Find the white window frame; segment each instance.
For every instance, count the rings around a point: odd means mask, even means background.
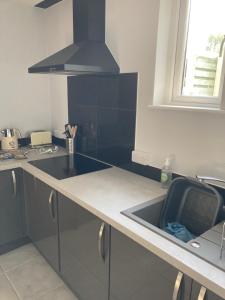
[[[175,61],[173,68],[171,68],[172,86],[172,90],[170,99],[167,105],[176,106],[198,107],[209,108],[216,108],[225,109],[225,93],[224,89],[225,63],[225,58],[223,61],[219,95],[218,97],[183,96],[181,93],[183,78],[184,67],[186,52],[186,47],[188,34],[189,16],[190,10],[191,0],[178,0],[177,10],[178,8],[179,12],[177,13],[178,19],[176,23],[177,28],[172,28],[173,32],[177,35],[176,45],[174,45]]]

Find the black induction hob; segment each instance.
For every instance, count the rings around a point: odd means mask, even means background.
[[[50,158],[39,160],[28,162],[39,169],[56,178],[57,179],[64,179],[88,173],[102,170],[106,169],[111,168],[111,166],[98,161],[79,154],[61,156]]]

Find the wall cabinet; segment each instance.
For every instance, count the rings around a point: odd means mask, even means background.
[[[109,247],[110,229],[108,225],[104,223],[97,217],[81,207],[71,200],[62,195],[59,194],[58,198],[59,202],[59,217],[60,239],[61,269],[61,276],[74,292],[77,295],[78,299],[87,300],[108,300],[109,286]]]
[[[26,234],[25,213],[25,207],[23,193],[23,173],[22,169],[18,168],[19,169],[14,169],[0,172],[0,228],[0,254],[6,251],[4,250],[6,249],[10,250],[12,244],[20,244],[21,239],[25,238]]]
[[[57,193],[50,187],[41,181],[26,172],[24,175],[25,187],[25,192],[27,207],[28,231],[28,235],[32,241],[47,260],[55,270],[59,272],[59,252],[58,229],[58,204]]]
[[[162,300],[190,300],[191,283],[191,279],[181,273],[175,268],[168,264],[127,237],[114,229],[111,229],[111,243],[110,282],[110,300],[138,300],[136,299],[145,300],[153,299]]]

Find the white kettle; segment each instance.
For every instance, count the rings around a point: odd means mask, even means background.
[[[17,150],[19,146],[18,142],[18,138],[21,138],[21,134],[19,130],[20,129],[12,128],[8,128],[0,130],[1,138],[1,149],[4,150]]]

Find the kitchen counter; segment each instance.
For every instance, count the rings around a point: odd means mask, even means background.
[[[65,154],[65,150],[61,148],[56,154],[49,154],[41,155],[36,151],[29,152],[27,160],[19,161],[12,160],[8,161],[0,162],[0,170],[3,170],[20,167],[34,176],[38,178],[67,197],[71,199],[135,241],[169,263],[218,295],[225,298],[225,272],[224,272],[177,245],[121,214],[120,212],[147,201],[152,200],[165,194],[165,190],[162,190],[159,183],[149,179],[115,167],[108,169],[62,180],[58,180],[52,177],[28,163],[29,160],[45,158]]]
[[[26,163],[30,161],[48,158],[65,155],[67,154],[64,148],[60,147],[57,148],[59,149],[55,152],[49,154],[45,153],[40,153],[39,149],[34,149],[27,147],[23,147],[25,148],[20,148],[21,151],[27,152],[26,157],[27,155],[27,159],[21,159],[15,160],[17,159],[12,159],[0,160],[0,171],[6,170],[12,168],[16,168],[21,167]]]

